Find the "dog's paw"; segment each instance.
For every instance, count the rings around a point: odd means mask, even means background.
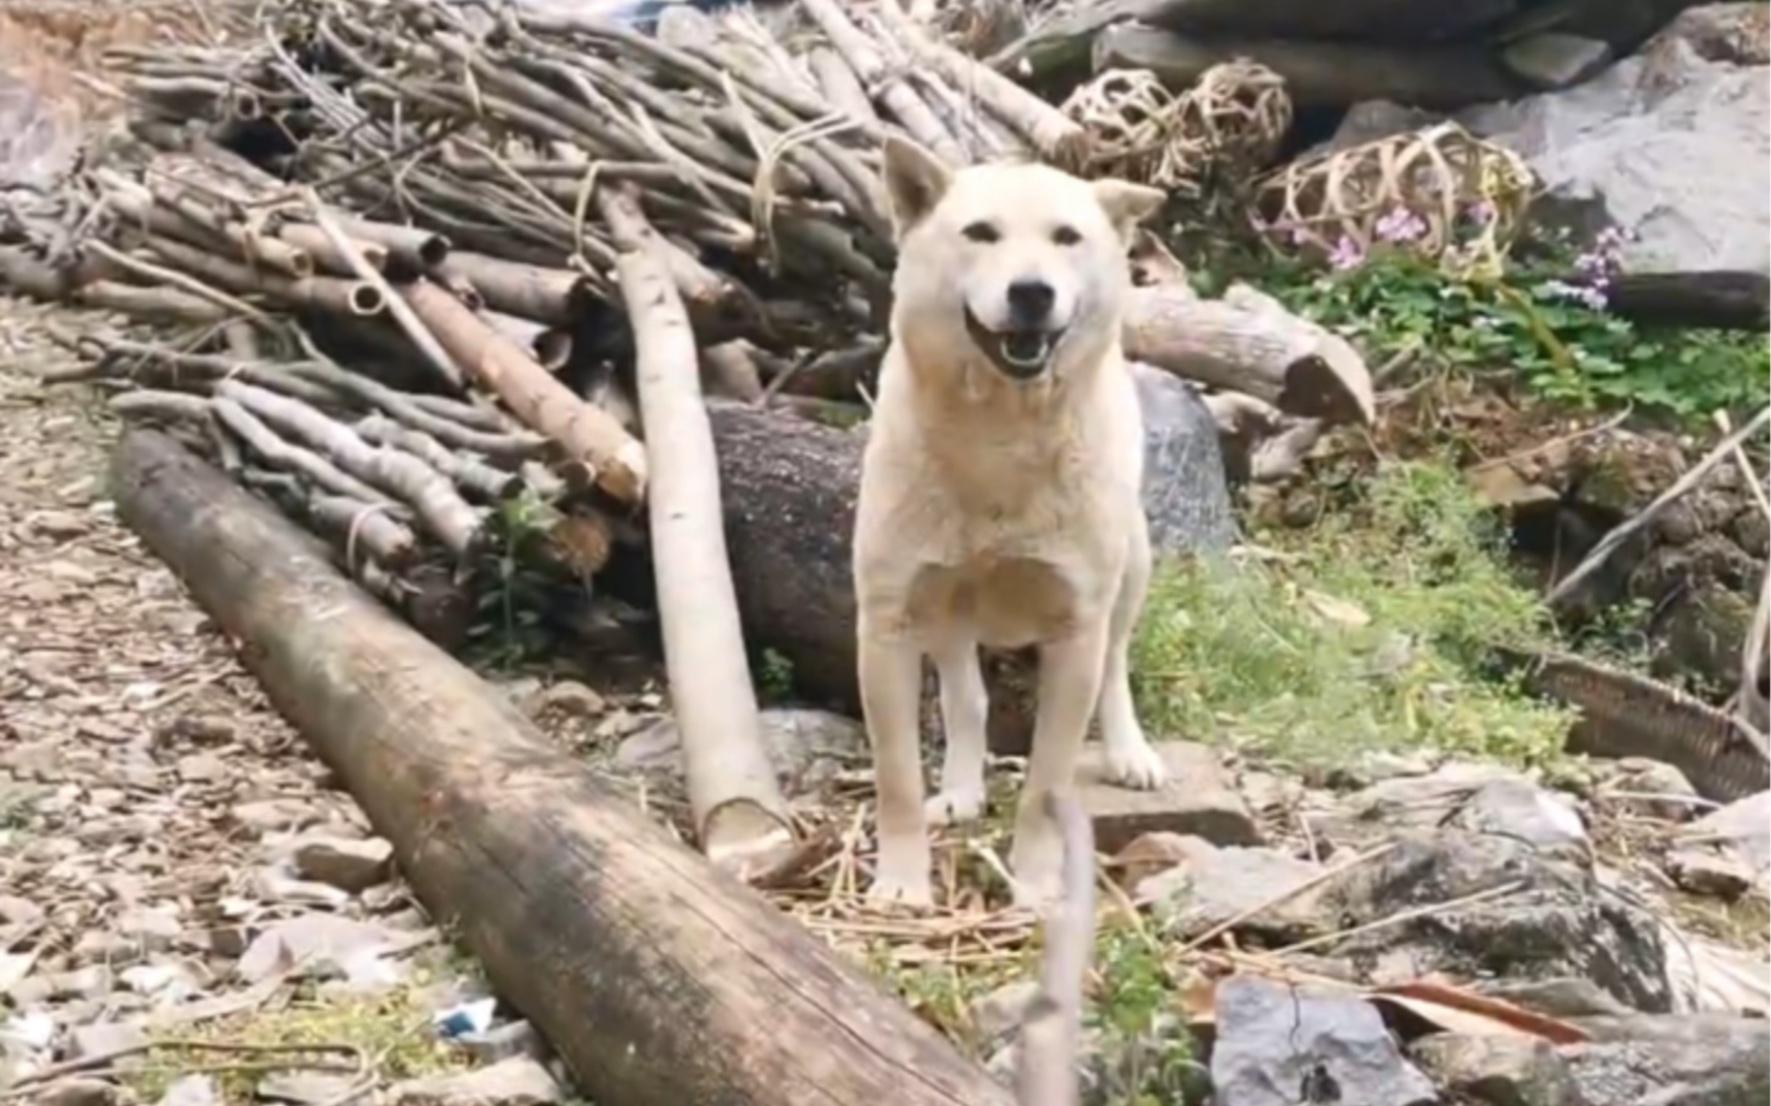
[[[985,804],[985,795],[982,788],[944,790],[929,798],[925,805],[926,818],[931,828],[962,824],[974,821],[982,815]]]
[[[1167,767],[1159,754],[1145,741],[1118,747],[1108,747],[1106,756],[1108,777],[1117,785],[1127,789],[1144,791],[1160,789],[1168,782]]]

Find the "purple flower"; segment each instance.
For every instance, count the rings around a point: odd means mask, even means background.
[[[1465,210],[1466,217],[1479,224],[1484,225],[1494,222],[1498,216],[1498,210],[1492,201],[1483,198],[1471,204]]]
[[[1393,209],[1380,218],[1373,229],[1379,240],[1391,243],[1405,243],[1417,241],[1426,235],[1428,229],[1424,221],[1411,211],[1405,208],[1398,207]]]
[[[1608,303],[1604,283],[1578,284],[1555,280],[1544,282],[1539,291],[1548,296],[1577,302],[1594,311],[1602,311]]]
[[[1342,236],[1328,256],[1328,261],[1332,268],[1343,271],[1357,267],[1364,261],[1364,252],[1350,237]]]

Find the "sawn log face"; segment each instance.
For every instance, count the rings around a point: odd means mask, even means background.
[[[363,805],[374,827],[395,844],[400,866],[436,918],[455,922],[498,988],[546,1034],[595,1101],[636,1106],[1008,1106],[1008,1093],[878,986],[742,885],[722,875],[553,747],[502,697],[339,575],[308,536],[161,433],[130,430],[113,457],[113,476],[120,515],[188,585],[199,602],[233,638],[274,702]]]

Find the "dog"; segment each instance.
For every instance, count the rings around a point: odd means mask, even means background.
[[[1121,786],[1149,790],[1165,783],[1165,769],[1135,717],[1127,655],[1149,582],[1152,555],[1140,495],[1144,439],[1139,400],[1122,351],[1122,314],[1131,280],[1127,255],[1138,225],[1165,200],[1160,190],[1120,180],[1086,181],[1045,164],[999,162],[952,170],[919,144],[893,137],[884,142],[882,178],[900,254],[894,278],[890,333],[862,467],[854,543],[859,687],[875,765],[878,852],[870,898],[918,907],[931,904],[929,827],[974,819],[985,804],[986,696],[977,647],[1040,647],[1035,731],[1009,859],[1017,903],[1037,907],[1054,901],[1061,887],[1062,835],[1042,812],[1040,794],[1070,784],[1090,722],[1098,711],[1110,775]],[[923,655],[935,663],[946,739],[939,790],[925,805],[918,725]]]

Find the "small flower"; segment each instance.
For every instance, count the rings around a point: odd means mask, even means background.
[[[1357,243],[1347,236],[1342,236],[1329,254],[1328,261],[1332,268],[1343,271],[1357,267],[1364,261],[1364,253]]]
[[[1380,240],[1391,243],[1406,243],[1416,241],[1425,236],[1428,228],[1422,219],[1406,208],[1399,207],[1393,209],[1380,218],[1373,229]]]
[[[1465,210],[1465,215],[1474,222],[1484,225],[1494,222],[1498,216],[1498,210],[1492,201],[1483,199],[1470,204]]]

